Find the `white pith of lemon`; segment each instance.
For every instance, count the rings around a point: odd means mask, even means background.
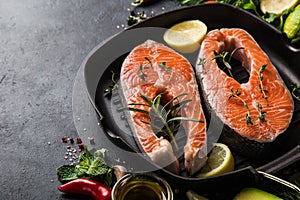
[[[207,26],[202,21],[198,20],[189,20],[174,25],[166,31],[163,37],[165,42],[170,46],[176,50],[182,53],[191,53],[199,49],[201,41],[202,41],[205,36],[207,32]]]
[[[216,143],[211,152],[206,163],[202,169],[198,175],[197,173],[197,177],[201,178],[205,178],[214,176],[230,172],[234,170],[234,158],[229,148],[224,144],[220,143]]]
[[[263,13],[268,13],[281,14],[284,10],[292,8],[297,5],[300,1],[300,0],[262,0],[260,4],[260,8]]]

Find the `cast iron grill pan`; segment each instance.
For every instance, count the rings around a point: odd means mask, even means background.
[[[300,61],[300,51],[289,44],[285,36],[280,32],[270,25],[264,22],[255,16],[241,9],[225,4],[216,4],[212,5],[202,5],[185,8],[159,15],[150,19],[146,20],[115,36],[96,48],[86,60],[85,65],[84,74],[89,97],[99,116],[99,121],[102,125],[104,131],[115,144],[129,151],[138,152],[142,151],[134,139],[123,112],[118,109],[123,106],[120,97],[116,91],[110,95],[105,94],[104,90],[112,85],[112,71],[119,74],[123,60],[134,47],[149,39],[164,43],[162,36],[165,30],[160,27],[167,28],[174,24],[185,20],[198,19],[207,24],[209,30],[218,28],[235,27],[242,28],[250,33],[268,55],[288,87],[294,82],[300,84],[300,73],[297,69]],[[264,151],[265,155],[257,159],[252,155],[246,156],[241,154],[238,148],[233,150],[236,162],[236,171],[228,174],[217,177],[209,178],[204,182],[209,182],[212,180],[223,180],[237,176],[250,170],[249,165],[255,168],[260,167],[267,170],[264,166],[270,166],[274,159],[281,157],[294,148],[299,148],[300,135],[298,131],[300,128],[300,104],[294,98],[295,106],[295,110],[290,127],[271,144],[265,144]],[[175,175],[163,169],[158,171],[164,174],[167,179],[174,181],[182,181],[184,187],[185,181],[192,182],[200,179],[187,177],[184,170],[180,176]],[[192,64],[196,63],[198,51],[194,54],[183,54]],[[242,81],[247,78],[247,73],[240,71],[233,71],[237,74],[236,79]],[[208,110],[204,108],[205,114],[208,116],[212,114]],[[226,141],[227,136],[222,138],[225,142],[229,143],[232,141]],[[184,162],[181,156],[180,163]],[[206,102],[202,98],[202,103]],[[247,151],[242,153],[247,155]]]

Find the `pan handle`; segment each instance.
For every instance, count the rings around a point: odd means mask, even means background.
[[[300,144],[299,144],[287,153],[273,161],[267,164],[256,169],[256,170],[265,172],[266,173],[273,174],[290,165],[294,163],[299,160],[300,160]]]

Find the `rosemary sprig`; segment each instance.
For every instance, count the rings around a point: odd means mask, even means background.
[[[135,112],[139,112],[148,115],[152,122],[143,121],[141,122],[151,125],[153,129],[163,133],[169,137],[172,142],[173,140],[176,150],[180,149],[179,148],[176,142],[174,135],[178,130],[181,125],[181,121],[203,122],[204,121],[192,118],[177,116],[182,107],[191,101],[191,99],[187,99],[180,101],[178,101],[179,98],[187,95],[185,92],[175,97],[168,101],[165,105],[161,106],[161,100],[167,92],[160,93],[152,100],[148,97],[146,95],[143,91],[140,91],[141,97],[146,103],[133,103],[128,106],[135,106],[139,105],[149,107],[149,111],[137,108],[131,107],[126,107],[122,110],[127,110]],[[164,125],[162,126],[159,125]]]
[[[228,71],[231,77],[233,77],[232,70],[231,72],[232,68],[232,66],[231,68],[230,62],[234,54],[239,50],[244,49],[243,47],[240,47],[236,48],[230,53],[226,51],[222,51],[221,53],[217,53],[214,49],[214,53],[215,55],[212,59],[212,60],[217,59],[222,63],[224,64]],[[227,56],[229,55],[229,57],[227,60]]]
[[[259,114],[258,118],[262,121],[265,121],[265,117],[266,113],[265,111],[262,111],[262,105],[259,103],[257,103],[256,106],[258,110]]]
[[[259,84],[259,88],[262,94],[263,94],[263,97],[266,101],[267,106],[268,104],[268,95],[267,97],[266,92],[268,92],[268,91],[264,89],[262,81],[263,79],[263,74],[262,74],[264,71],[267,65],[265,64],[261,66],[258,72]]]
[[[299,101],[300,101],[300,95],[297,96],[296,92],[299,90],[300,90],[300,87],[298,87],[297,83],[293,83],[291,84],[292,92],[291,93],[293,97]]]
[[[118,76],[114,71],[111,71],[112,75],[111,78],[112,82],[112,86],[111,84],[108,88],[104,89],[104,93],[111,94],[114,90],[118,88],[118,85],[116,79]]]
[[[249,125],[249,124],[253,125],[253,122],[250,116],[250,111],[248,106],[244,99],[240,97],[241,93],[242,92],[238,91],[238,89],[234,92],[232,88],[231,91],[229,98],[228,96],[228,100],[230,100],[232,98],[237,98],[241,101],[243,102],[244,107],[247,111],[246,118],[246,124]]]

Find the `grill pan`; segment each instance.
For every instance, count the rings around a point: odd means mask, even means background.
[[[138,45],[149,39],[159,42],[164,43],[162,35],[166,29],[174,24],[187,20],[198,19],[202,21],[208,26],[208,30],[219,28],[232,28],[230,27],[242,28],[249,32],[268,55],[281,76],[288,87],[293,83],[300,84],[300,72],[298,68],[300,61],[300,50],[290,45],[285,35],[272,26],[248,12],[236,7],[230,5],[229,4],[212,4],[193,6],[176,10],[153,17],[135,25],[110,38],[103,43],[97,46],[84,61],[84,78],[90,101],[98,115],[98,119],[107,137],[109,137],[113,143],[127,151],[137,152],[141,151],[133,137],[127,123],[123,113],[118,110],[122,105],[120,97],[114,92],[110,95],[105,94],[104,90],[112,85],[112,72],[119,73],[124,59],[133,48]],[[158,167],[154,163],[149,163],[157,168],[157,172],[166,178],[174,187],[187,188],[187,185],[201,185],[205,188],[213,188],[215,184],[220,185],[228,183],[234,185],[243,182],[241,177],[246,178],[253,175],[257,175],[256,168],[270,172],[274,172],[298,160],[299,160],[300,122],[300,104],[294,99],[295,110],[290,127],[271,144],[267,144],[265,150],[265,156],[256,158],[252,156],[241,155],[236,148],[233,152],[236,164],[236,170],[227,174],[205,179],[189,177],[185,175],[183,170],[182,175],[176,175]],[[183,54],[192,64],[196,63],[197,53],[191,54]]]

